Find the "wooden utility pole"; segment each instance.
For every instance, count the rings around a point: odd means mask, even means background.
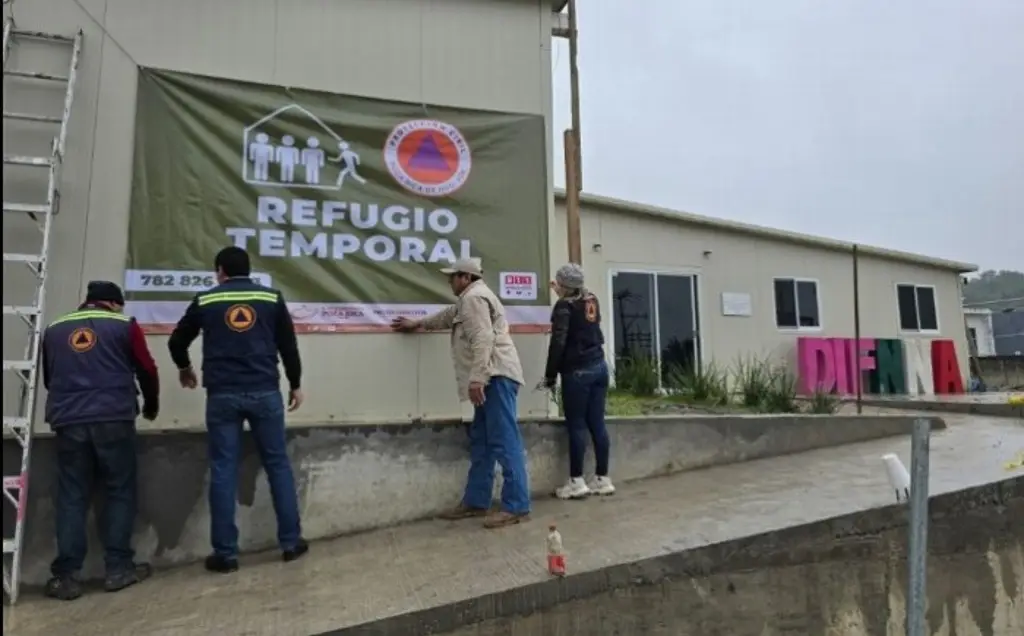
[[[574,132],[566,129],[563,134],[565,166],[566,217],[567,221],[568,255],[570,263],[582,264],[581,225],[579,205],[578,168],[576,161],[578,145]]]
[[[578,33],[576,7],[576,0],[567,0],[567,20],[553,30],[553,36],[567,38],[569,45],[570,75],[571,128],[563,132],[564,153],[568,250],[570,262],[582,264],[580,206],[580,194],[583,190],[582,179],[582,157],[580,135],[580,108],[578,66]]]
[[[568,35],[570,66],[571,125],[575,138],[575,154],[573,155],[576,166],[576,186],[577,192],[583,192],[582,165],[580,107],[578,58],[578,28],[576,8],[576,0],[568,0]]]

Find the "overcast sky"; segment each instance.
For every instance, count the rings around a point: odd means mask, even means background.
[[[720,217],[970,262],[985,268],[1024,268],[1024,45],[1024,0],[581,0],[580,4],[582,129],[585,191]],[[557,184],[565,183],[560,131],[569,126],[568,51],[561,40],[553,50]]]

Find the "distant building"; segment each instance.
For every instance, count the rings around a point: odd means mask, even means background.
[[[996,355],[1007,356],[1024,356],[1024,309],[1010,312],[993,313],[991,317]]]
[[[972,355],[984,357],[996,355],[997,347],[994,335],[993,318],[993,313],[991,309],[973,308],[965,308],[964,310],[969,349]]]

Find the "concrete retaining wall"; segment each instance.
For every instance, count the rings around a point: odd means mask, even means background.
[[[874,398],[866,397],[862,400],[863,405],[868,406],[902,410],[919,411],[997,417],[1015,418],[1024,421],[1024,406],[1008,404],[1008,394],[997,396],[993,394],[976,394],[980,397],[973,401],[970,396],[956,396],[964,399],[937,399],[915,398],[901,399],[897,397]]]
[[[1024,356],[988,356],[977,358],[981,376],[991,391],[1019,391],[1024,390]]]
[[[906,614],[907,507],[895,505],[787,529],[549,581],[442,607],[318,635],[323,636],[418,636],[422,634],[449,634],[461,636],[591,636],[597,634],[680,636],[800,635],[871,636],[903,634]],[[930,501],[927,632],[939,636],[1019,636],[1024,633],[1024,477],[938,496]]]
[[[468,466],[468,439],[465,425],[458,423],[419,423],[383,426],[310,427],[290,430],[289,450],[296,472],[306,538],[316,539],[401,523],[435,514],[459,501]],[[718,417],[673,417],[608,420],[613,445],[612,474],[616,479],[626,481],[693,469],[909,433],[911,416],[722,416]],[[140,434],[140,507],[135,539],[139,556],[160,565],[188,563],[208,554],[207,460],[205,434],[192,432]],[[53,438],[42,437],[35,441],[23,572],[27,585],[43,583],[53,554],[54,495],[56,476]],[[254,447],[246,445],[240,470],[238,522],[244,551],[274,547],[275,523],[267,486]],[[567,477],[567,440],[561,422],[533,421],[521,425],[530,462],[531,489],[538,494],[548,494]],[[85,575],[99,576],[102,551],[93,531]],[[4,440],[3,463],[18,462],[18,446]],[[5,536],[14,520],[7,506],[4,515]],[[945,427],[939,419],[933,418],[935,428]]]

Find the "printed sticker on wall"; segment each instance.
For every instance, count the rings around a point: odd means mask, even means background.
[[[538,295],[537,278],[537,274],[533,272],[502,272],[500,275],[500,284],[499,295],[502,300],[518,300],[529,301],[536,300]]]

